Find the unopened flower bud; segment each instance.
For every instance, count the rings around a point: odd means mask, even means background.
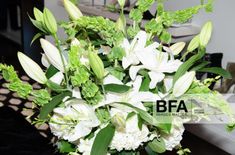
[[[95,53],[93,52],[89,52],[88,56],[89,58],[89,62],[91,67],[97,78],[101,80],[102,79],[103,79],[105,71],[104,70],[104,65],[102,61],[99,56]]]
[[[64,6],[66,10],[69,15],[69,16],[72,20],[76,20],[80,18],[82,16],[83,16],[81,12],[72,2],[68,0],[64,0]]]

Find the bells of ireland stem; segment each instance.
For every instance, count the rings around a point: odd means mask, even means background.
[[[209,42],[211,37],[213,25],[212,27],[212,21],[211,23],[210,21],[206,23],[203,27],[201,31],[199,36],[200,38],[200,46],[205,47],[207,46],[208,42]]]
[[[83,15],[79,9],[69,0],[64,0],[64,5],[65,9],[69,15],[70,19],[72,20],[76,20],[83,16]]]
[[[195,71],[191,71],[186,73],[178,79],[174,85],[173,90],[173,95],[176,97],[178,97],[182,95],[188,90],[192,83],[195,77],[195,73],[196,75]]]
[[[50,34],[55,34],[57,31],[57,24],[56,20],[54,16],[49,9],[45,8],[43,12],[43,15],[44,23],[47,29]]]
[[[37,63],[36,63],[30,58],[21,52],[18,52],[17,55],[20,63],[27,75],[34,80],[41,84],[45,84],[47,82],[47,78],[46,78],[45,74]]]
[[[91,52],[90,51],[88,55],[89,61],[90,67],[91,67],[94,73],[99,80],[102,80],[104,76],[105,72],[104,69],[104,65],[101,59],[97,54],[98,53]]]
[[[64,70],[64,65],[67,66],[67,62],[65,58],[62,54],[60,56],[60,53],[58,49],[48,41],[44,39],[41,38],[40,40],[41,46],[42,47],[44,52],[45,52],[46,57],[47,57],[49,62],[55,67],[62,72],[66,72]],[[62,60],[63,58],[63,62]]]

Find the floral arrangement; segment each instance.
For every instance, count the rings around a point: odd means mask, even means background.
[[[32,95],[33,102],[40,112],[36,123],[48,123],[53,134],[58,138],[57,145],[60,152],[74,155],[78,154],[89,155],[123,154],[140,154],[144,149],[148,154],[163,153],[167,150],[177,149],[179,155],[188,154],[190,150],[182,147],[180,143],[184,129],[183,124],[189,121],[188,118],[183,118],[179,116],[170,116],[163,118],[155,114],[156,101],[166,98],[180,98],[186,94],[210,94],[207,99],[195,98],[229,116],[231,123],[234,122],[234,114],[227,102],[222,99],[220,94],[208,88],[209,84],[217,79],[207,79],[203,82],[198,81],[195,76],[196,72],[211,72],[229,79],[230,74],[220,68],[206,68],[208,63],[200,59],[206,54],[206,46],[210,39],[212,31],[212,23],[208,22],[202,28],[200,34],[194,37],[187,47],[186,51],[182,56],[181,53],[186,45],[183,41],[170,46],[171,36],[166,30],[175,22],[184,23],[200,10],[204,8],[209,12],[212,8],[212,1],[190,8],[173,12],[166,12],[162,1],[158,1],[158,14],[156,18],[149,21],[145,26],[145,30],[140,29],[143,14],[155,1],[138,0],[136,9],[132,9],[129,16],[133,21],[133,25],[127,26],[125,17],[123,13],[124,0],[118,0],[121,7],[120,17],[116,23],[102,17],[94,17],[84,16],[74,4],[68,0],[64,0],[64,6],[70,17],[70,21],[57,23],[52,13],[46,7],[42,12],[35,8],[34,13],[35,19],[30,18],[32,22],[41,32],[34,37],[33,41],[44,35],[51,35],[55,41],[55,45],[44,39],[39,39],[43,50],[42,59],[43,69],[26,55],[20,52],[17,54],[20,62],[27,75],[45,87],[44,89],[34,90],[30,84],[22,82],[18,77],[12,66],[0,64],[0,70],[4,78],[9,82],[7,86],[11,90],[17,92],[19,96],[25,99]],[[59,40],[57,33],[58,25],[64,29],[68,37],[65,41]],[[235,126],[231,124],[227,128],[231,130]],[[155,36],[159,39],[160,43],[156,41]],[[201,120],[204,116],[197,116]]]

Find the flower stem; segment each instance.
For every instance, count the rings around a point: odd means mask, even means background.
[[[69,85],[69,82],[67,70],[66,68],[64,59],[62,54],[62,50],[60,44],[60,40],[58,38],[57,34],[54,34],[53,36],[55,40],[56,44],[57,49],[58,48],[62,62],[64,70],[65,76],[65,78],[67,89]]]

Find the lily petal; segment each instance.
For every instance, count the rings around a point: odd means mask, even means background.
[[[81,99],[81,95],[79,87],[75,87],[72,92],[72,97],[79,98],[77,99]]]
[[[49,68],[50,64],[49,60],[48,59],[45,54],[42,54],[41,61],[42,65],[47,68]]]
[[[114,76],[109,74],[108,76],[104,78],[103,84],[118,84],[122,85],[123,84],[119,79]]]
[[[173,95],[176,97],[178,97],[182,95],[188,90],[192,83],[195,77],[195,73],[196,75],[195,71],[191,71],[184,74],[184,75],[177,80],[173,88]]]
[[[62,72],[58,72],[50,78],[50,82],[51,81],[59,85],[60,85],[62,81],[64,78],[64,76]]]
[[[131,66],[129,72],[130,78],[133,80],[135,80],[137,74],[139,70],[145,68],[144,65],[139,65],[141,66]]]
[[[151,80],[150,85],[149,83],[149,88],[152,89],[156,87],[157,83],[163,80],[165,76],[163,73],[154,72],[150,72],[148,73]]]

